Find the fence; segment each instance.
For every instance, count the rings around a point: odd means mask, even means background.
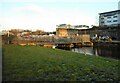
[[[22,41],[21,44],[24,40],[25,41],[37,43],[51,43],[56,44],[69,43],[75,43],[86,42],[90,42],[90,36],[88,35],[77,35],[79,36],[74,36],[64,37],[50,36],[39,36],[28,38],[23,38],[23,37],[18,39],[17,42],[18,40],[20,44],[20,41]],[[25,42],[25,43],[26,43],[27,42]]]

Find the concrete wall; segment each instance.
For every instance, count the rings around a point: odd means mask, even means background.
[[[119,11],[118,18],[118,23],[120,26],[120,13]]]
[[[68,37],[68,32],[66,28],[57,28],[56,31],[56,36],[59,37]]]
[[[76,29],[69,29],[67,30],[68,32],[68,36],[74,36],[78,34],[78,30]]]
[[[90,35],[86,35],[88,34],[84,35],[80,35],[80,36],[82,40],[82,42],[90,42]]]
[[[57,28],[56,31],[56,36],[59,37],[65,37],[74,36],[78,34],[78,30],[77,29],[73,29],[63,28]]]

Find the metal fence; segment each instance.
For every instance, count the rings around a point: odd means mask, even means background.
[[[74,43],[85,42],[89,42],[90,41],[90,37],[88,35],[84,36],[86,35],[77,35],[79,36],[74,36],[64,37],[50,36],[39,36],[28,38],[20,38],[20,40],[34,41],[37,42],[50,43],[56,43],[54,44],[61,43]]]

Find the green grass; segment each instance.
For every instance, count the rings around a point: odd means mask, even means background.
[[[120,80],[120,78],[119,74],[120,70],[119,71],[120,66],[118,64],[120,61],[118,60],[96,56],[86,56],[83,54],[75,53],[70,51],[66,51],[57,49],[47,48],[35,46],[27,46],[9,45],[3,45],[3,81],[43,81],[89,81],[93,80],[100,81],[115,81]]]

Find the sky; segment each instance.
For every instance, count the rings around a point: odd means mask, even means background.
[[[0,3],[0,31],[4,30],[17,29],[21,29],[38,30],[51,31],[55,31],[56,29],[56,25],[62,24],[81,25],[87,25],[91,27],[91,25],[96,25],[96,27],[99,23],[98,24],[99,18],[99,13],[101,13],[116,10],[118,9],[118,4],[119,0],[1,0]]]

